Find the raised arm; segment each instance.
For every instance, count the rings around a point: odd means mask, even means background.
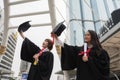
[[[64,46],[64,42],[61,41],[56,34],[52,34],[53,37],[54,35],[55,41],[55,46],[59,46],[63,47]]]
[[[20,31],[19,33],[22,38],[25,39],[25,37],[23,33],[23,31]]]

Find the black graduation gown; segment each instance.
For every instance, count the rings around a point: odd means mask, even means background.
[[[61,48],[62,52],[61,50],[61,66],[62,70],[70,70],[75,69],[77,65],[77,60],[76,62],[77,58],[76,60],[76,53],[75,55],[76,51],[75,53],[75,47],[65,44],[64,43],[64,47]]]
[[[61,62],[62,60],[61,64],[63,68],[61,68],[65,70],[64,66],[65,67],[69,65],[69,63],[73,65],[68,67],[70,68],[71,67],[74,65],[75,65],[77,66],[73,68],[77,68],[77,80],[109,80],[109,58],[108,54],[104,49],[100,51],[100,53],[98,56],[96,53],[96,48],[92,48],[89,54],[89,58],[87,59],[90,59],[86,62],[83,62],[82,57],[84,55],[78,55],[82,50],[83,52],[83,47],[71,46],[70,46],[66,44],[63,45],[65,46],[61,49],[63,50],[62,53],[63,51],[62,55],[67,55],[67,57],[65,56],[60,59],[62,59]],[[64,60],[68,59],[71,61],[68,61],[68,63]],[[74,55],[72,58],[71,55]],[[70,58],[72,59],[69,59]]]
[[[32,63],[28,76],[28,79],[26,80],[49,80],[52,72],[53,66],[53,54],[51,52],[47,51],[48,52],[43,52],[43,54],[39,57],[39,61],[37,65],[33,65],[34,60],[33,57],[34,55],[40,51],[40,48],[34,44],[34,43],[29,40],[30,39],[25,38],[25,40],[23,42],[21,52],[21,59]]]

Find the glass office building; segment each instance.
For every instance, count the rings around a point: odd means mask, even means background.
[[[8,34],[8,38],[6,44],[6,50],[5,54],[3,54],[1,55],[0,53],[0,80],[8,80],[12,77],[13,77],[14,72],[11,70],[14,56],[15,51],[16,47],[17,40],[17,36],[14,35],[16,35],[16,31],[14,30],[10,30]],[[0,44],[1,46],[3,41],[5,40],[3,38],[4,36],[3,32],[4,28],[4,12],[3,1],[1,1],[0,6]]]
[[[118,0],[68,0],[69,6],[69,13],[68,11],[69,15],[70,28],[70,35],[71,35],[70,39],[70,43],[73,45],[82,45],[83,41],[83,34],[89,29],[95,30],[98,34],[100,34],[100,30],[101,28],[105,23],[105,22],[111,18],[111,13],[115,10],[119,8],[120,8],[120,1]]]

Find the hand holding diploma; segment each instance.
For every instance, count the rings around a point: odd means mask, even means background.
[[[39,60],[39,58],[42,54],[44,50],[44,48],[42,48],[39,53],[35,54],[33,57],[35,60],[33,64],[36,65],[37,65],[37,64]]]
[[[84,43],[84,54],[82,58],[84,62],[87,62],[88,61],[88,57],[86,51],[87,53],[87,43]]]

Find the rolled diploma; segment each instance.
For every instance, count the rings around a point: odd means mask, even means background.
[[[87,56],[87,52],[86,54],[87,48],[87,43],[84,43],[84,56]]]

